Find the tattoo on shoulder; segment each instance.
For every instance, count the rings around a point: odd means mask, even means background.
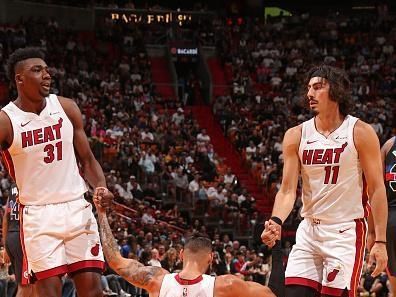
[[[140,265],[138,265],[134,263],[130,263],[127,267],[123,268],[121,268],[118,272],[120,275],[135,285],[139,287],[144,287],[148,285],[152,280],[162,273],[162,268],[158,267],[150,266],[144,266],[143,264],[139,263],[138,264]]]

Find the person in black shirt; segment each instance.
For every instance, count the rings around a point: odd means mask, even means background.
[[[387,239],[388,261],[387,271],[392,288],[393,296],[396,296],[396,137],[391,137],[383,146],[381,150],[382,158],[384,166],[384,174],[388,205],[388,214],[387,235]]]
[[[29,284],[28,281],[27,260],[24,258],[20,238],[19,204],[17,201],[18,191],[16,185],[12,185],[6,207],[6,211],[3,218],[3,242],[5,246],[6,254],[5,258],[8,258],[15,273],[15,279],[18,285],[16,297],[32,297],[36,296],[34,290],[33,285]]]

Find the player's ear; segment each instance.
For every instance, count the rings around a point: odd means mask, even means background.
[[[15,82],[18,86],[19,85],[23,83],[22,76],[22,75],[18,73],[18,74],[15,75]]]
[[[179,258],[183,263],[184,249],[181,249],[179,253]]]

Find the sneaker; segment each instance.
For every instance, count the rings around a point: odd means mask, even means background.
[[[103,293],[104,296],[118,296],[118,294],[114,292],[109,289],[110,290],[104,290]]]
[[[120,293],[120,295],[118,296],[123,297],[131,297],[132,295],[128,293],[124,292],[126,291],[121,290]]]

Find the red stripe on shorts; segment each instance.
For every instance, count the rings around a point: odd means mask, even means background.
[[[319,292],[321,291],[322,286],[320,283],[310,279],[299,277],[286,277],[285,280],[285,284],[288,285],[300,285],[310,287],[314,289]]]
[[[105,266],[105,264],[103,261],[97,260],[85,260],[81,261],[74,263],[68,265],[68,273],[77,272],[75,271],[81,270],[87,268],[96,268],[102,270],[104,270]]]
[[[355,219],[356,227],[356,239],[355,248],[356,246],[355,260],[350,286],[349,297],[355,297],[356,295],[358,283],[359,283],[362,269],[365,249],[365,242],[367,229],[366,224],[364,219]]]
[[[332,296],[343,296],[344,289],[333,288],[329,287],[323,286],[321,292],[321,294]]]
[[[23,214],[24,206],[20,204],[19,210],[20,226],[20,239],[22,250],[23,257],[22,262],[22,275],[21,279],[22,285],[25,285],[29,283],[29,277],[28,264],[27,257],[26,253],[24,240],[23,223]],[[27,275],[24,275],[26,271]]]
[[[55,276],[60,276],[65,274],[69,272],[68,271],[67,265],[61,265],[61,266],[38,272],[34,272],[35,277],[36,275],[37,280],[41,280],[49,278]]]

